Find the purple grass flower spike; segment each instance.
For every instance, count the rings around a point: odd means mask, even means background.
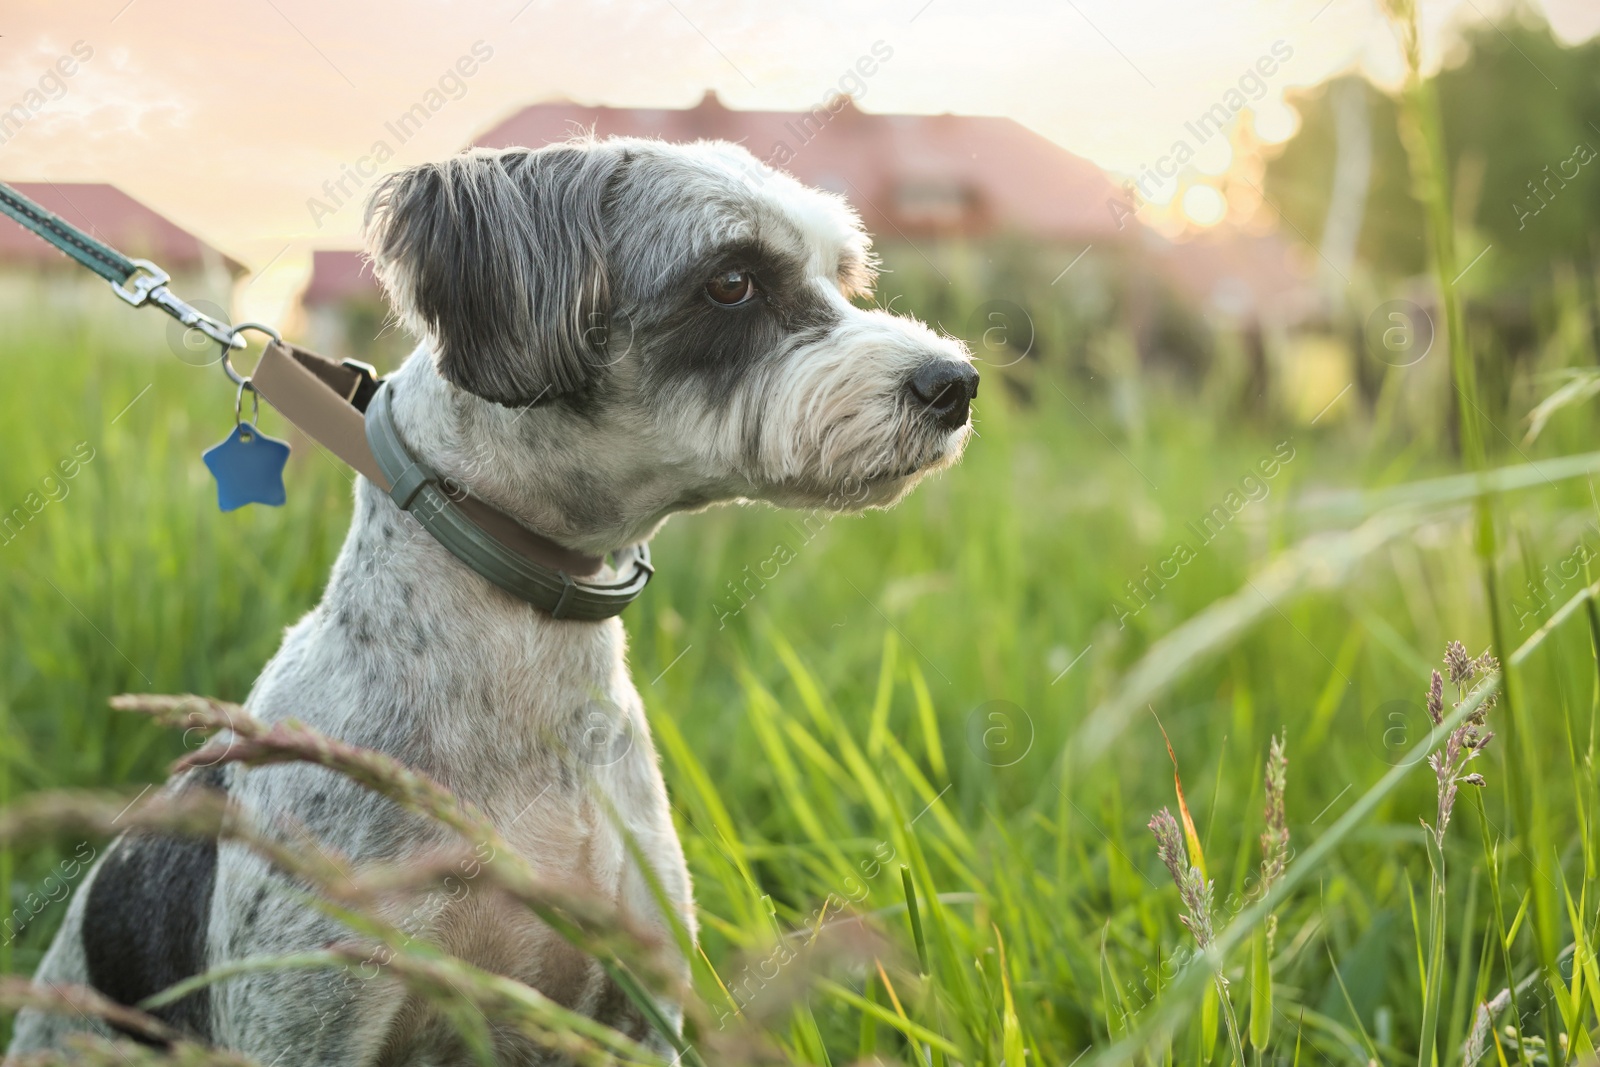
[[[1445,832],[1452,815],[1460,784],[1481,787],[1486,784],[1482,774],[1465,772],[1466,765],[1480,754],[1494,736],[1492,731],[1483,730],[1487,713],[1495,704],[1496,693],[1490,693],[1447,737],[1443,747],[1429,755],[1428,765],[1435,773],[1438,791],[1436,823],[1428,827],[1441,851]],[[1468,656],[1462,643],[1453,640],[1447,646],[1444,659],[1450,680],[1457,690],[1456,708],[1474,695],[1482,684],[1499,669],[1498,661],[1487,650],[1475,659]],[[1442,680],[1439,671],[1433,671],[1427,698],[1428,713],[1436,726],[1444,721]]]
[[[1181,831],[1175,818],[1164,806],[1151,820],[1148,826],[1157,840],[1158,854],[1177,885],[1186,913],[1179,919],[1195,938],[1198,945],[1203,949],[1209,946],[1213,938],[1211,917],[1214,883],[1203,879],[1198,869],[1190,867]]]

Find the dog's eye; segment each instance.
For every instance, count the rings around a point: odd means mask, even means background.
[[[706,285],[706,291],[711,300],[720,305],[727,306],[737,306],[745,303],[753,297],[756,291],[753,277],[750,273],[739,270],[727,270],[713,275]]]

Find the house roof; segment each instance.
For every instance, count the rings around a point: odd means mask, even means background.
[[[1307,272],[1280,235],[1253,236],[1235,231],[1205,233],[1175,244],[1142,226],[1121,232],[1108,203],[1125,197],[1099,168],[1009,119],[947,115],[882,115],[860,112],[846,97],[836,112],[731,111],[709,92],[690,109],[623,109],[554,102],[528,106],[472,140],[479,147],[539,146],[590,131],[599,136],[653,137],[676,142],[718,138],[742,143],[758,157],[810,184],[842,193],[857,208],[869,230],[881,240],[1019,232],[1037,240],[1108,245],[1130,239],[1156,262],[1167,281],[1206,309],[1228,315],[1252,315],[1269,306],[1283,312],[1304,294]],[[355,251],[318,251],[304,301],[307,306],[331,305],[377,295],[369,267]]]
[[[17,182],[12,187],[54,213],[132,258],[148,258],[171,273],[203,269],[209,264],[221,264],[234,276],[244,273],[246,268],[113,185],[100,183]],[[27,264],[48,268],[72,262],[44,240],[6,219],[0,226],[0,264]]]
[[[729,110],[710,91],[690,109],[642,109],[591,107],[563,101],[530,105],[472,140],[480,147],[543,146],[590,130],[597,135],[652,137],[674,142],[720,139],[742,143],[758,157],[806,182],[845,195],[858,210],[869,230],[882,240],[954,234],[980,235],[1010,230],[1051,241],[1111,241],[1119,233],[1107,203],[1118,191],[1097,167],[1009,119],[947,115],[882,115],[862,112],[845,96],[835,112],[819,106],[813,113]],[[369,268],[355,251],[317,251],[304,301],[307,306],[323,306],[377,293]]]
[[[873,114],[858,110],[848,96],[834,96],[836,110],[820,105],[812,112],[745,111],[728,109],[710,91],[690,109],[626,109],[553,102],[530,105],[473,140],[483,147],[539,146],[590,130],[599,136],[639,136],[679,142],[716,138],[740,143],[759,158],[805,182],[847,196],[875,236],[884,240],[955,233],[982,235],[1011,229],[1040,239],[1070,242],[1116,239],[1119,230],[1107,203],[1118,191],[1099,168],[1010,119],[978,116]]]

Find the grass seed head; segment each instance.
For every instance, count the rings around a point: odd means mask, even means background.
[[[1261,892],[1264,896],[1284,870],[1288,859],[1289,830],[1287,825],[1285,803],[1287,760],[1282,739],[1275,735],[1271,740],[1264,778],[1264,830],[1260,837],[1263,856]]]
[[[1156,838],[1158,855],[1168,869],[1175,884],[1182,886],[1188,864],[1181,833],[1173,816],[1168,808],[1164,807],[1149,822],[1148,827]]]
[[[1458,641],[1452,641],[1447,644],[1445,655],[1445,662],[1450,675],[1450,680],[1454,685],[1460,686],[1471,680],[1476,672],[1476,663],[1466,652],[1464,645]]]
[[[1195,938],[1198,945],[1203,949],[1210,944],[1213,936],[1211,917],[1214,889],[1214,883],[1203,878],[1198,870],[1189,865],[1181,831],[1175,818],[1164,806],[1151,820],[1148,826],[1157,840],[1158,854],[1179,890],[1186,911],[1179,919]]]
[[[1479,1004],[1475,1016],[1473,1025],[1463,1046],[1462,1059],[1463,1067],[1474,1067],[1487,1052],[1494,1018],[1500,1014],[1510,1002],[1510,989],[1505,989],[1493,999]]]
[[[1426,705],[1431,720],[1436,726],[1443,723],[1443,681],[1439,671],[1433,670]]]
[[[1482,752],[1494,735],[1492,731],[1483,730],[1487,713],[1494,705],[1497,694],[1490,692],[1479,704],[1447,737],[1444,746],[1430,755],[1427,762],[1435,774],[1438,792],[1437,821],[1429,828],[1441,850],[1446,829],[1451,819],[1460,784],[1483,787],[1487,783],[1480,773],[1465,773],[1465,766]],[[1452,641],[1447,645],[1444,660],[1451,681],[1457,688],[1458,698],[1453,706],[1458,707],[1476,693],[1479,686],[1499,669],[1498,661],[1487,650],[1477,658],[1469,657],[1460,641]],[[1435,725],[1441,725],[1444,719],[1442,681],[1438,671],[1433,671],[1428,694],[1428,711]]]

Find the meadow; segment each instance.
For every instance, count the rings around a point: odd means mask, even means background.
[[[1406,368],[1379,365],[1312,422],[1255,396],[1223,359],[1203,369],[1140,366],[1115,326],[1017,361],[990,358],[968,458],[893,510],[831,519],[737,506],[673,520],[654,545],[660,573],[625,624],[698,891],[703,938],[689,1038],[704,1062],[1003,1064],[1231,1062],[1306,1063],[1410,1063],[1432,1025],[1440,1063],[1457,1064],[1480,1004],[1515,985],[1487,1043],[1507,1063],[1585,1062],[1597,1024],[1594,731],[1599,683],[1591,560],[1600,547],[1591,410],[1556,409],[1531,443],[1525,415],[1571,371],[1593,365],[1594,278],[1568,279],[1545,309],[1538,357],[1496,370],[1483,478],[1464,474],[1443,351]],[[133,330],[112,315],[38,315],[4,344],[0,406],[0,504],[46,503],[4,538],[0,699],[4,801],[12,810],[47,789],[113,790],[131,800],[195,739],[107,707],[115,693],[195,693],[239,702],[288,623],[314,604],[349,517],[349,474],[301,441],[290,467],[288,506],[219,514],[199,452],[230,428],[232,395],[217,371],[176,360],[158,330]],[[1438,808],[1425,704],[1430,676],[1451,640],[1501,660],[1480,789],[1464,786],[1443,844],[1442,942],[1431,939],[1429,832]],[[31,971],[97,838],[19,841],[0,858],[0,972]],[[1212,881],[1213,955],[1195,955],[1181,900],[1146,824],[1160,808],[1180,812],[1174,770],[1193,818],[1192,860]],[[1265,758],[1273,734],[1285,741],[1287,865],[1266,901],[1261,890]],[[937,304],[908,269],[903,310]],[[1269,952],[1259,945],[1269,909],[1277,927]]]
[[[701,937],[677,1064],[989,1064],[1593,1064],[1600,1025],[1600,856],[1596,856],[1596,728],[1600,713],[1600,522],[1593,410],[1600,276],[1555,260],[1524,282],[1515,330],[1481,272],[1458,287],[1486,242],[1452,212],[1436,101],[1416,73],[1414,11],[1393,3],[1413,73],[1394,105],[1428,239],[1433,346],[1399,360],[1371,345],[1373,316],[1430,286],[1398,271],[1364,271],[1334,315],[1270,333],[1258,366],[1245,333],[1191,313],[1153,332],[1126,312],[1127,264],[1096,254],[1062,288],[1048,249],[891,248],[880,299],[965,337],[984,364],[974,440],[964,461],[891,510],[841,517],[734,506],[672,520],[654,544],[657,578],[624,622],[697,892]],[[159,722],[108,707],[116,694],[193,693],[237,703],[289,624],[315,603],[348,521],[351,474],[302,439],[290,464],[288,506],[220,514],[199,452],[231,430],[233,390],[158,326],[58,299],[43,284],[13,300],[0,353],[0,975],[30,972],[115,819],[164,817],[139,797],[229,709],[183,703]],[[356,939],[378,942],[389,974],[446,1010],[477,1063],[490,1064],[495,1026],[550,1036],[582,1064],[667,1062],[449,958],[338,896]],[[253,736],[234,720],[258,758],[322,758],[474,838],[495,836],[426,783],[298,735]],[[481,868],[603,959],[633,992],[649,987],[649,964],[573,902],[548,899],[513,856]],[[126,1045],[55,1063],[239,1063],[194,1047],[162,1054]],[[308,854],[276,857],[332,900],[339,881]],[[1346,354],[1332,384],[1302,372],[1313,347]],[[341,966],[361,957],[338,949],[250,966]],[[24,983],[0,978],[0,1007],[20,1002]]]

